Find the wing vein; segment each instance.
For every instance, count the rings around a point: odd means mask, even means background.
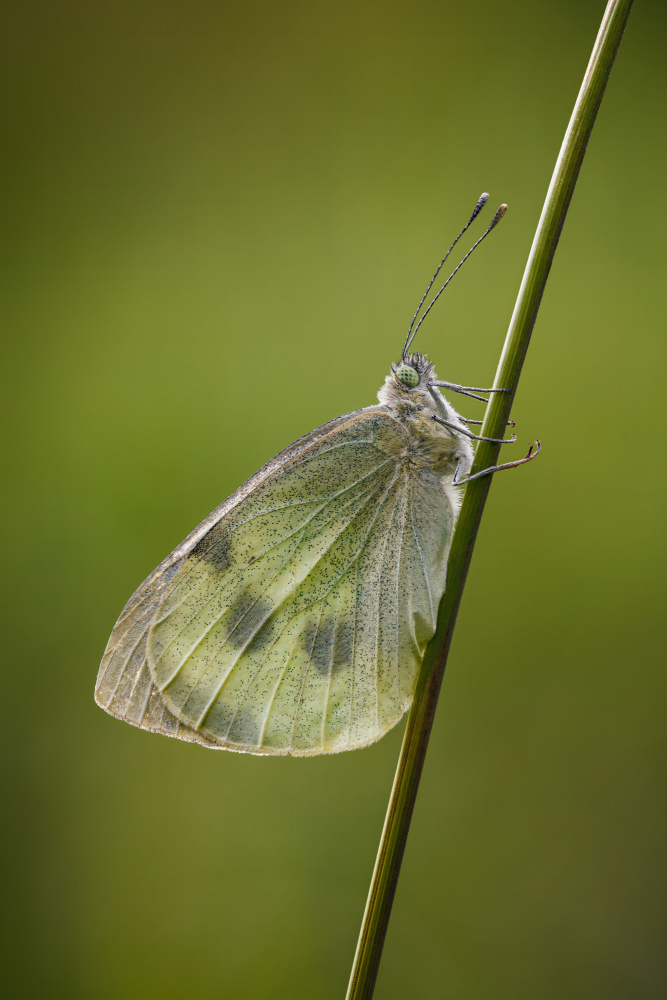
[[[130,660],[135,651],[144,637],[144,633],[142,632],[137,640],[133,644],[128,654],[125,658],[112,692],[107,701],[107,707],[110,706],[117,693],[122,680]],[[106,675],[106,668],[105,670],[105,677]]]
[[[298,715],[302,702],[307,678],[310,671],[310,667],[312,662],[312,653],[319,629],[323,612],[323,605],[320,609],[317,625],[312,643],[311,643],[303,679],[294,713],[294,717],[290,739],[289,750],[293,749],[294,737]]]
[[[407,474],[403,480],[402,515],[400,519],[401,528],[397,553],[397,571],[396,578],[397,600],[397,609],[400,599],[401,569],[403,554],[403,545],[408,502],[409,482]],[[395,630],[396,640],[396,673],[397,693],[398,705],[402,703],[401,684],[400,649],[400,622]]]
[[[412,506],[410,504],[410,521],[417,548],[419,554],[422,571],[426,585],[431,613],[431,619],[433,626],[435,623],[435,612],[431,587],[421,545],[419,540],[414,522],[414,514]]]
[[[356,671],[355,669],[356,661],[356,644],[357,622],[358,598],[358,560],[355,560],[355,599],[353,608],[354,612],[354,625],[352,645],[351,670],[350,683],[350,708],[348,726],[347,746],[351,741],[352,723],[354,704],[354,698]]]
[[[379,718],[380,714],[379,709],[380,696],[379,687],[380,640],[380,604],[382,592],[382,584],[385,568],[385,558],[388,542],[390,525],[388,525],[385,534],[378,580],[377,603],[377,607],[376,618],[377,622],[375,642],[376,651],[375,654],[375,673],[376,681],[375,685],[376,695],[376,724],[379,731],[380,722]]]

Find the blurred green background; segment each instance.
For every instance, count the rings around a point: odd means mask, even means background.
[[[10,997],[97,1000],[171,1000],[195,995],[246,1000],[342,1000],[403,727],[369,750],[319,760],[264,759],[216,752],[143,733],[104,715],[92,702],[97,666],[112,626],[130,592],[203,517],[281,447],[333,416],[372,403],[432,270],[483,189],[511,210],[426,323],[418,346],[435,358],[441,378],[483,385],[491,381],[552,168],[605,4],[600,0],[440,3],[418,0],[272,3],[30,0],[3,8],[3,251],[5,454],[5,820],[4,982]],[[521,447],[539,435],[545,448],[535,465],[498,478],[491,493],[458,626],[380,974],[376,997],[493,1000],[659,998],[667,991],[665,951],[665,465],[659,418],[667,353],[664,325],[665,6],[638,0],[595,130],[542,308],[514,413]]]

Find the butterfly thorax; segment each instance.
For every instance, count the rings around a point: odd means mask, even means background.
[[[465,432],[465,424],[460,416],[433,383],[437,378],[434,367],[424,355],[416,354],[405,357],[401,365],[392,364],[391,372],[378,392],[378,400],[403,426],[407,432],[407,441],[400,457],[407,467],[422,471],[429,471],[441,478],[450,480],[460,464],[462,473],[467,473],[471,467],[473,455],[469,440],[464,433],[457,433],[458,426]],[[417,385],[406,385],[397,375],[407,367],[415,372],[418,378]],[[444,426],[433,418],[437,416],[455,426],[451,427]]]

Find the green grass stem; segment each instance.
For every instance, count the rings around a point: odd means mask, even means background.
[[[447,587],[439,608],[436,633],[427,648],[408,719],[347,992],[347,1000],[370,1000],[373,994],[400,869],[451,640],[481,518],[493,476],[489,475],[468,484],[452,543],[449,559]],[[500,438],[504,432],[551,265],[592,129],[632,5],[632,0],[609,0],[561,148],[532,245],[493,386],[510,388],[513,392],[493,394],[480,434]],[[497,463],[500,445],[480,443],[476,451],[473,474]]]

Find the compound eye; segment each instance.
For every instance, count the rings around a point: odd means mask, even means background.
[[[410,366],[401,366],[396,372],[396,376],[399,381],[406,386],[412,388],[417,386],[419,382],[419,376],[416,370]]]

